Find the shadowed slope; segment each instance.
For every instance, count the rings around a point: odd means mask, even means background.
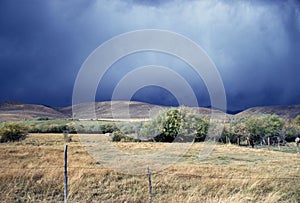
[[[236,115],[241,116],[253,115],[264,114],[275,114],[283,118],[294,118],[298,115],[300,115],[300,105],[290,105],[286,106],[266,106],[256,107],[250,108]]]
[[[0,103],[0,121],[12,121],[25,120],[29,120],[38,118],[59,119],[64,119],[68,117],[64,114],[50,107],[45,106],[41,105],[29,104],[16,103],[12,102],[7,102],[3,103]]]

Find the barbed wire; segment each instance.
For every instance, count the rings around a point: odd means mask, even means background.
[[[4,169],[21,170],[35,170],[52,169],[56,169],[65,167],[62,165],[53,165],[51,166],[47,166],[29,167],[14,167],[4,166],[0,166],[0,169]],[[70,168],[79,169],[95,169],[99,170],[102,169],[102,170],[107,168],[101,168],[101,165],[91,166],[80,166],[74,165],[76,166],[69,166],[66,168],[72,169]],[[214,167],[193,165],[195,167],[197,167],[197,169],[209,169],[213,168],[216,170],[231,170],[233,168],[223,168],[223,166],[218,168],[219,167]],[[290,166],[287,168],[292,169],[300,169],[300,166]],[[278,169],[285,169],[286,171],[286,168],[282,166],[283,167],[277,168],[271,168],[272,171]],[[243,167],[246,168],[253,168],[250,166],[248,167]],[[235,170],[237,170],[236,167]],[[122,169],[124,168],[119,168]],[[263,168],[262,166],[261,168]]]
[[[171,171],[174,172],[169,174],[163,173],[153,173],[154,177],[159,176],[166,176],[168,175],[173,176],[190,178],[205,179],[212,179],[233,180],[284,180],[288,181],[288,180],[292,181],[296,180],[300,180],[300,176],[296,176],[288,177],[268,176],[269,177],[245,176],[236,177],[216,176],[208,175],[188,174],[176,173],[176,171]],[[59,169],[63,170],[63,166],[57,166],[35,167],[31,168],[17,167],[6,167],[0,166],[0,169],[19,170],[36,171],[46,169]],[[69,169],[77,169],[98,170],[107,170],[104,168],[94,167],[74,166],[70,166]],[[117,173],[115,174],[110,173],[109,176],[114,176],[127,175],[125,174]],[[59,173],[55,170],[50,174],[57,174]],[[55,181],[55,179],[51,179],[50,181]],[[41,180],[46,181],[43,177]],[[10,172],[14,172],[12,171],[8,171],[8,173]],[[257,170],[256,172],[252,172],[257,174]],[[207,169],[210,167],[206,167]],[[133,176],[135,175],[131,175],[129,176]],[[299,169],[299,167],[296,168]]]
[[[253,177],[249,176],[243,177],[233,177],[215,176],[207,176],[192,174],[176,174],[177,176],[182,177],[190,177],[204,179],[216,179],[233,180],[298,180],[300,179],[300,175],[299,177]]]

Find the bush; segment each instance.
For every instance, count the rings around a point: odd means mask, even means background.
[[[116,131],[113,133],[112,140],[114,142],[120,142],[121,140],[125,138],[125,136],[122,132],[118,131]]]
[[[0,142],[11,142],[22,140],[26,138],[27,134],[27,130],[25,126],[18,123],[6,123],[0,130]]]
[[[112,139],[113,142],[135,142],[140,141],[132,137],[124,135],[123,133],[119,131],[115,131],[113,134]]]
[[[62,133],[66,131],[69,133],[76,133],[76,130],[73,124],[66,122],[68,121],[60,120],[39,120],[36,122],[30,122],[26,124],[28,127],[28,132],[31,133]]]
[[[103,134],[108,133],[112,133],[117,130],[117,128],[115,124],[113,123],[102,123],[104,124],[100,124],[99,129],[99,133]]]
[[[75,126],[74,127],[73,125],[74,131],[76,126],[77,133],[95,134],[100,134],[111,133],[117,130],[116,124],[107,122],[89,121],[80,121],[76,122]]]
[[[135,134],[138,129],[138,124],[126,122],[127,123],[123,122],[125,123],[120,123],[118,124],[119,130],[125,134]]]
[[[162,133],[154,137],[154,140],[157,142],[168,142],[170,143],[174,141],[175,137],[173,137],[173,136]]]
[[[37,118],[38,121],[42,121],[49,120],[49,118],[47,117],[41,117]]]

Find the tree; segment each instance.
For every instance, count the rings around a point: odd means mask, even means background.
[[[250,139],[253,139],[254,141],[258,141],[260,138],[264,136],[264,128],[263,119],[264,118],[255,116],[251,116],[247,118],[245,123],[246,125],[246,129]]]
[[[300,127],[300,115],[299,115],[293,120],[293,124],[294,123],[298,126]]]
[[[284,123],[283,130],[285,136],[285,140],[288,142],[294,142],[295,138],[298,136],[300,128],[299,130],[299,127],[293,122],[287,121]]]
[[[4,142],[17,141],[24,139],[25,139],[28,133],[27,132],[27,128],[23,125],[19,123],[5,123],[3,127],[0,130],[0,142]]]
[[[297,116],[295,119],[291,120],[285,120],[283,127],[283,132],[285,136],[285,140],[288,142],[294,142],[296,137],[300,134],[300,116]]]
[[[265,114],[258,116],[254,115],[246,117],[240,118],[232,122],[231,126],[232,130],[231,128],[232,133],[236,135],[236,136],[240,136],[256,142],[259,141],[263,142],[265,137],[272,137],[276,136],[278,137],[282,134],[283,126],[283,120],[276,115]]]
[[[178,109],[169,109],[171,110],[167,111],[165,119],[163,125],[163,133],[167,136],[173,137],[174,138],[177,136],[180,129],[182,120],[182,116]]]
[[[249,139],[256,141],[254,142],[261,141],[261,142],[267,137],[275,137],[279,138],[282,132],[283,124],[283,120],[276,115],[264,114],[266,115],[255,116],[251,116],[247,118],[245,122],[247,131],[249,136]]]
[[[181,117],[180,131],[179,132],[182,136],[187,138],[192,139],[197,142],[205,140],[208,130],[209,125],[209,121],[207,117],[197,114],[197,112],[189,108],[181,107],[179,110]]]
[[[140,131],[141,137],[152,137],[155,141],[162,142],[173,142],[174,140],[180,142],[186,142],[195,140],[196,141],[204,141],[207,134],[208,128],[209,123],[207,118],[198,114],[193,110],[189,108],[181,107],[179,108],[172,108],[161,112],[154,118],[150,121],[144,123]]]
[[[232,121],[231,126],[231,130],[230,130],[232,134],[238,137],[241,137],[246,138],[248,136],[248,132],[246,124],[246,122],[245,118],[239,118],[239,119]]]
[[[196,142],[204,141],[207,135],[209,126],[209,122],[207,118],[205,117],[203,118],[199,118],[197,121],[197,131],[195,139]]]
[[[263,130],[265,136],[280,136],[282,131],[283,125],[283,120],[276,115],[268,115],[270,114],[266,115],[261,118],[263,121],[262,120],[263,126],[262,126],[264,130],[264,132]]]

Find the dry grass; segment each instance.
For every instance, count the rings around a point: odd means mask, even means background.
[[[152,175],[153,191],[153,202],[279,202],[300,202],[300,155],[289,153],[269,151],[262,149],[253,149],[228,145],[217,145],[208,157],[199,160],[199,152],[207,145],[202,143],[195,143],[190,149],[178,162],[165,170]],[[62,134],[30,134],[27,139],[17,143],[0,143],[0,202],[58,202],[63,201],[63,154],[64,140]],[[69,202],[148,202],[148,184],[146,175],[137,176],[120,174],[105,168],[92,158],[80,143],[78,137],[74,134],[73,141],[69,143],[68,161],[69,171]],[[124,152],[142,154],[164,149],[170,144],[158,143],[114,143],[114,145]]]

